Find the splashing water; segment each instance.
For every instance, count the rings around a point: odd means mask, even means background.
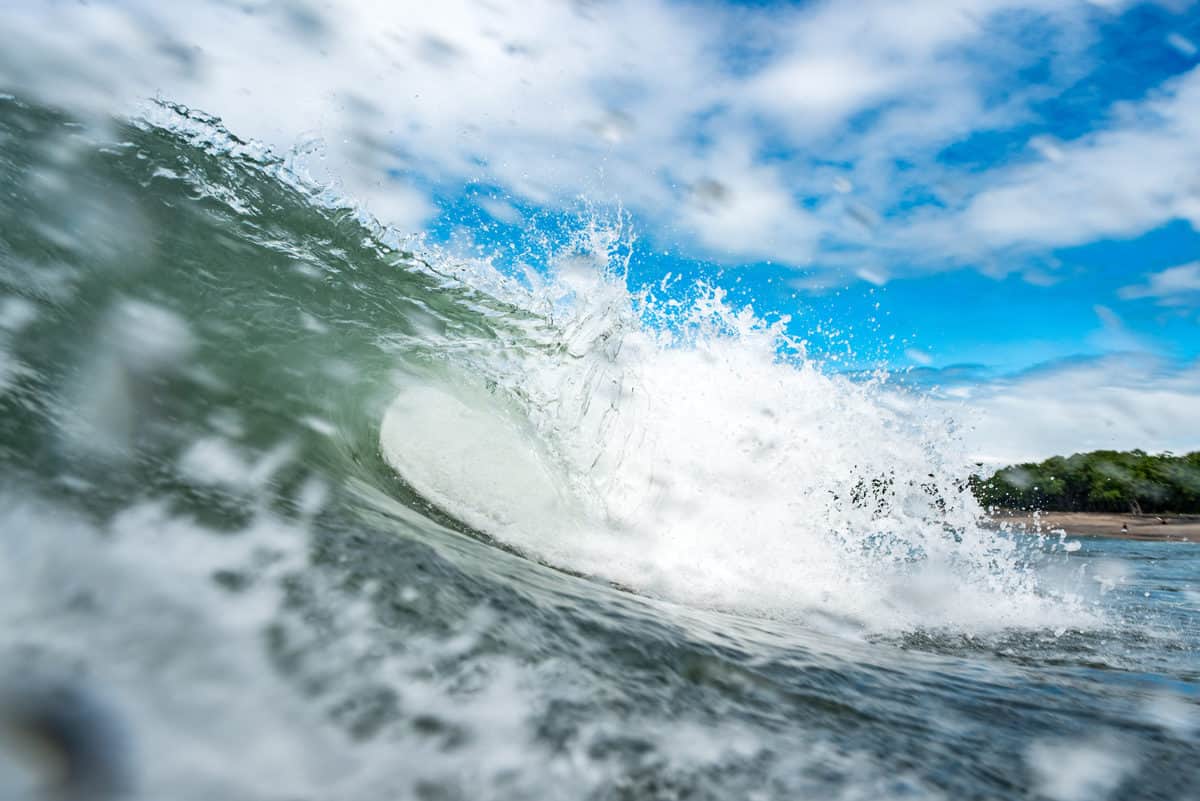
[[[203,115],[164,105],[141,121],[93,127],[12,96],[0,110],[0,368],[0,685],[39,688],[31,697],[97,698],[94,731],[121,731],[86,757],[109,764],[108,797],[695,798],[1021,798],[1030,787],[1062,799],[1138,786],[1180,796],[1198,764],[1184,759],[1194,703],[1195,602],[1176,568],[1092,545],[1047,554],[1039,538],[981,527],[953,423],[880,377],[860,383],[824,369],[778,320],[735,306],[717,285],[670,291],[628,287],[629,222],[592,213],[546,254],[547,271],[527,271],[456,258],[379,226],[352,203],[305,177],[302,155],[281,159]],[[0,745],[0,794],[32,793]],[[0,692],[0,729],[15,717]],[[1117,750],[1120,770],[1094,767]],[[1167,597],[1154,617],[1143,598]]]
[[[872,627],[1078,625],[1089,619],[1074,599],[1046,595],[1010,537],[977,525],[981,511],[965,489],[969,466],[952,434],[953,422],[913,407],[903,411],[882,381],[861,384],[824,372],[785,331],[786,319],[768,325],[748,308],[733,309],[719,288],[699,285],[685,303],[657,300],[649,290],[633,296],[624,285],[622,229],[592,220],[565,252],[552,259],[552,273],[523,299],[530,312],[542,311],[542,323],[525,343],[468,347],[435,372],[421,373],[402,389],[384,417],[380,441],[386,460],[421,494],[470,527],[545,562],[684,603],[784,617],[803,617],[805,609],[856,619]]]

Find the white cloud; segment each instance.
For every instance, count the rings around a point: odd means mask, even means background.
[[[1121,288],[1118,293],[1122,299],[1138,299],[1151,298],[1164,306],[1184,305],[1200,301],[1200,261],[1173,267],[1148,275],[1145,284],[1132,285]]]
[[[665,139],[676,136],[679,121],[701,108],[713,94],[712,71],[698,49],[709,38],[700,22],[671,15],[662,3],[613,3],[594,10],[546,0],[503,6],[457,1],[419,5],[352,0],[338,4],[336,16],[310,18],[304,33],[296,30],[297,3],[265,2],[239,6],[219,2],[166,4],[135,0],[124,4],[26,6],[12,18],[27,46],[0,58],[0,77],[70,103],[105,108],[157,94],[220,115],[233,131],[286,150],[301,137],[318,136],[326,143],[326,168],[375,213],[414,228],[433,210],[414,201],[412,187],[386,176],[413,173],[437,185],[483,178],[535,202],[546,203],[612,188],[626,189],[632,202],[665,201],[671,194],[655,177]],[[76,73],[91,76],[87,84],[72,79]]]
[[[1141,449],[1153,452],[1168,450],[1178,453],[1200,450],[1200,428],[1195,411],[1200,408],[1200,362],[1177,369],[1145,356],[1118,356],[1053,364],[1012,377],[970,387],[965,400],[962,391],[943,402],[965,422],[964,437],[968,452],[978,461],[997,465],[1040,460],[1048,457],[1098,449]]]
[[[806,263],[830,241],[863,243],[891,237],[875,217],[911,187],[938,177],[933,154],[977,129],[1007,125],[1029,114],[1030,89],[1018,88],[1007,101],[984,100],[996,76],[977,61],[982,48],[1013,71],[1044,59],[1046,52],[996,30],[996,19],[1019,13],[1056,32],[1054,64],[1081,61],[1094,12],[1078,0],[920,0],[899,5],[881,0],[821,2],[802,7],[728,11],[650,0],[416,3],[344,0],[333,15],[297,2],[262,0],[173,3],[127,0],[121,3],[22,4],[6,12],[6,49],[0,56],[0,82],[101,112],[154,94],[220,115],[235,132],[284,149],[313,134],[325,141],[325,170],[378,216],[407,228],[420,228],[436,209],[407,175],[445,190],[479,179],[524,202],[564,206],[582,194],[602,202],[619,200],[645,224],[675,234],[699,256]],[[1106,210],[1089,212],[1076,199],[1099,181],[1122,196],[1124,179],[1143,171],[1117,157],[1130,151],[1117,133],[1090,144],[1103,158],[1092,160],[1068,143],[1058,196],[1074,208],[1033,214],[1026,201],[1059,175],[1014,172],[986,178],[993,190],[944,190],[974,199],[962,215],[968,233],[988,244],[1106,229],[1127,219]],[[1162,215],[1162,176],[1141,174],[1131,185],[1138,203],[1156,206],[1135,220]],[[1175,155],[1194,154],[1181,139],[1189,119],[1180,96]],[[780,134],[794,158],[764,158]],[[755,54],[746,65],[733,66],[731,52],[745,46]],[[878,110],[872,123],[847,124],[868,108]],[[907,172],[895,166],[900,153],[921,167]],[[853,191],[838,200],[833,178]],[[1185,212],[1181,193],[1169,212]],[[835,174],[812,163],[840,164]]]
[[[873,106],[880,100],[903,100],[927,111],[944,97],[953,105],[960,89],[979,86],[981,75],[964,48],[978,46],[997,51],[1013,45],[988,35],[991,22],[997,15],[1017,13],[1041,18],[1045,31],[1057,25],[1075,26],[1086,8],[1085,4],[1020,0],[922,0],[901,4],[880,0],[867,0],[855,3],[822,1],[777,21],[780,56],[747,84],[761,108],[790,118],[800,130],[840,121],[845,115]],[[928,124],[926,136],[936,138],[944,133]]]
[[[748,88],[756,104],[782,117],[801,129],[826,126],[840,121],[847,115],[884,97],[904,81],[905,76],[896,71],[889,73],[856,56],[851,52],[793,56],[769,68],[752,80]]]
[[[1014,167],[994,170],[982,177],[983,188],[971,197],[958,215],[935,218],[917,234],[927,240],[931,237],[954,252],[969,253],[1014,246],[1059,247],[1085,243],[1099,238],[1133,236],[1172,220],[1183,219],[1200,228],[1200,178],[1179,167],[1200,162],[1200,66],[1169,84],[1153,98],[1139,105],[1129,105],[1104,129],[1071,142],[1055,143],[1054,158]]]
[[[686,175],[695,174],[679,212],[681,222],[704,244],[715,251],[726,250],[754,259],[775,259],[801,265],[810,259],[820,230],[818,225],[809,213],[800,208],[778,170],[755,163],[748,144],[744,142],[730,142],[727,146],[707,159],[694,162],[683,167]]]

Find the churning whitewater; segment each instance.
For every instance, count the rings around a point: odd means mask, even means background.
[[[785,319],[769,325],[748,309],[731,309],[720,290],[699,285],[685,302],[658,302],[648,290],[633,296],[623,282],[620,230],[591,221],[565,252],[553,255],[550,275],[518,301],[538,322],[523,337],[505,341],[459,339],[432,368],[400,379],[400,391],[383,418],[380,437],[384,459],[424,498],[471,529],[546,563],[688,605],[802,619],[807,611],[848,619],[871,628],[1053,626],[1080,625],[1088,619],[1075,598],[1039,584],[1010,538],[977,525],[981,512],[966,488],[970,466],[953,436],[954,423],[877,381],[862,384],[826,374],[784,330]]]
[[[99,737],[89,798],[600,798],[1025,798],[1024,787],[1089,787],[1099,764],[1110,787],[1135,778],[1151,797],[1183,797],[1193,721],[1197,601],[1181,589],[1187,560],[1165,563],[1141,544],[1086,545],[985,527],[966,483],[973,469],[946,415],[882,375],[855,381],[815,359],[783,318],[734,303],[718,285],[629,287],[628,262],[636,247],[627,216],[587,212],[531,266],[454,254],[380,226],[351,201],[308,177],[304,152],[280,157],[192,110],[158,103],[140,120],[81,121],[27,99],[0,94],[0,525],[0,721],[41,693],[78,700]],[[26,798],[38,784],[0,752],[0,795]]]

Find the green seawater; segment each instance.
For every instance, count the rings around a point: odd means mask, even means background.
[[[228,132],[213,118],[166,105],[149,121],[80,122],[30,99],[0,100],[0,678],[14,688],[71,687],[121,736],[103,737],[93,756],[121,778],[86,797],[277,799],[816,799],[1196,798],[1200,780],[1200,557],[1194,544],[1089,540],[1065,554],[1054,537],[1024,542],[1032,570],[1071,576],[1095,616],[1085,624],[1003,626],[985,631],[930,624],[881,630],[820,609],[768,616],[690,604],[534,554],[468,524],[415,491],[380,455],[380,420],[401,386],[476,369],[495,393],[520,393],[520,381],[504,385],[506,360],[577,358],[549,319],[389,230],[304,176],[298,166]],[[41,774],[10,755],[0,762],[0,791],[33,792]]]

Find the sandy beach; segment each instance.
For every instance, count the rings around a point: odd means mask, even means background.
[[[1144,515],[1068,512],[1046,512],[1036,517],[1030,513],[1001,510],[991,516],[992,524],[998,526],[1005,523],[1015,526],[1023,526],[1030,530],[1040,524],[1042,531],[1061,529],[1072,535],[1081,536],[1191,542],[1200,542],[1200,515]]]

